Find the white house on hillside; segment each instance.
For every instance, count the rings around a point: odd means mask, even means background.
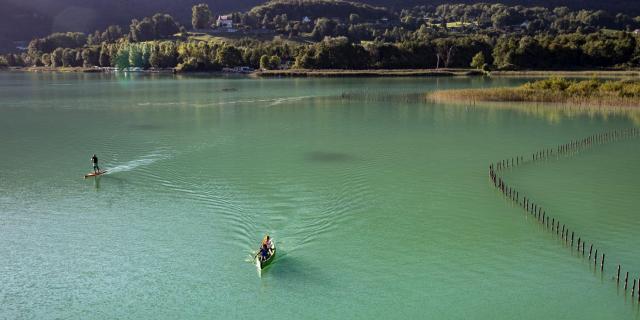
[[[232,17],[229,15],[221,15],[223,16],[218,16],[216,23],[216,26],[220,28],[225,28],[229,29],[233,28],[233,24]]]
[[[305,16],[304,18],[303,16],[302,23],[310,23],[311,21],[311,20],[308,16]]]

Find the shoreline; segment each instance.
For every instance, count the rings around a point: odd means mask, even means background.
[[[330,69],[289,69],[285,70],[268,70],[256,71],[250,75],[263,78],[284,77],[374,77],[449,77],[472,76],[483,76],[487,75],[482,70],[468,69],[372,69],[352,70]]]
[[[597,69],[583,70],[532,70],[510,71],[498,71],[486,72],[475,69],[443,69],[371,69],[353,70],[331,69],[297,69],[275,70],[259,70],[249,73],[237,73],[217,71],[177,72],[172,69],[125,71],[116,71],[129,73],[148,74],[168,73],[185,74],[242,75],[259,78],[289,77],[293,78],[316,77],[332,77],[336,78],[345,77],[476,77],[480,76],[499,77],[530,77],[534,78],[557,77],[580,78],[592,78],[596,77],[613,78],[640,77],[640,70],[601,70]],[[0,69],[0,71],[19,72],[48,72],[71,73],[110,73],[117,72],[112,68],[84,67],[9,67]]]
[[[342,77],[443,77],[466,76],[482,76],[487,75],[482,71],[471,69],[374,69],[352,70],[330,69],[298,69],[276,70],[259,70],[248,73],[216,71],[187,71],[177,72],[173,69],[148,70],[125,71],[112,68],[90,67],[9,67],[4,69],[0,68],[0,71],[21,72],[29,72],[38,73],[42,72],[59,73],[113,73],[118,72],[140,74],[154,74],[163,73],[182,74],[189,75],[193,74],[232,75],[247,76],[257,78],[294,77],[333,77],[337,78]]]

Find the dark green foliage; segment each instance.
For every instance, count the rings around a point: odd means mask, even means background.
[[[62,53],[62,59],[61,57],[62,65],[62,66],[67,67],[75,67],[76,65],[76,51],[73,49],[65,48]]]
[[[45,53],[41,56],[40,60],[43,66],[51,66],[51,62],[52,62],[51,58],[51,54]]]
[[[611,67],[624,64],[633,64],[633,59],[638,49],[639,44],[637,38],[626,32],[605,33],[601,32],[587,35],[577,33],[561,35],[553,37],[547,35],[532,37],[527,36],[520,38],[511,36],[500,38],[493,50],[493,54],[496,66],[503,69],[511,65],[527,69],[573,68],[596,67]]]
[[[282,61],[281,60],[279,57],[274,55],[275,56],[271,56],[269,60],[269,64],[272,70],[273,69],[277,69],[279,68]]]
[[[298,67],[307,68],[332,69],[362,69],[369,66],[369,56],[362,46],[353,44],[345,37],[333,38],[327,37],[322,41],[309,47],[297,57],[296,64]]]
[[[269,56],[265,54],[266,55],[262,55],[260,59],[260,68],[263,69],[270,69],[269,58]]]
[[[165,41],[153,45],[150,52],[149,62],[152,67],[157,68],[171,68],[176,66],[177,62],[177,49],[175,43],[169,41]]]
[[[63,57],[64,49],[62,48],[57,48],[51,53],[50,58],[50,66],[53,67],[62,67],[63,65]]]
[[[376,20],[385,17],[391,18],[392,13],[385,8],[372,6],[356,2],[352,2],[337,0],[277,0],[252,8],[249,14],[256,17],[261,20],[266,16],[271,17],[278,15],[286,14],[290,20],[301,20],[305,17],[309,17],[313,20],[323,17],[338,18],[345,21],[349,20],[350,16],[354,14],[358,16],[358,19],[367,20]]]
[[[107,27],[105,31],[101,34],[101,40],[104,42],[112,43],[114,42],[123,36],[122,28],[120,26],[114,25],[110,25],[112,26]]]
[[[158,13],[151,18],[146,17],[141,22],[135,19],[131,21],[129,37],[132,42],[141,42],[159,39],[165,39],[171,37],[180,31],[179,26],[170,15]]]
[[[108,48],[105,43],[103,44],[100,49],[99,53],[98,64],[97,66],[106,67],[111,67],[111,61],[109,53]]]
[[[239,49],[234,46],[228,45],[224,45],[217,50],[216,55],[216,62],[221,65],[225,67],[232,67],[242,65],[243,63],[242,55]]]
[[[79,7],[97,13],[90,20],[78,19],[89,23],[78,23],[75,30],[89,33],[97,29],[103,30],[107,25],[114,24],[126,27],[132,19],[151,15],[160,11],[169,13],[183,24],[190,25],[192,12],[186,8],[201,2],[208,4],[216,14],[250,9],[253,5],[263,5],[265,0],[222,1],[216,0],[59,0],[54,1],[30,0],[1,1],[3,5],[0,11],[0,48],[14,49],[14,46],[8,47],[14,41],[41,37],[51,31],[55,21],[65,16],[65,12],[70,8]],[[626,30],[625,24],[631,24],[631,31],[638,22],[633,19],[640,14],[640,7],[635,0],[492,0],[458,0],[454,1],[436,0],[364,0],[360,2],[375,6],[383,6],[397,12],[418,5],[433,8],[444,3],[463,3],[468,4],[489,3],[489,6],[499,2],[510,6],[521,6],[532,7],[543,6],[551,8],[565,6],[574,11],[582,9],[593,11],[600,9],[609,11],[614,23],[619,26],[618,30]],[[311,16],[314,20],[321,15],[331,18],[338,17],[334,14],[324,14],[316,12]],[[458,21],[466,12],[455,11],[457,15],[449,21]],[[347,17],[351,12],[347,10],[339,13]],[[300,20],[289,14],[289,21]],[[481,20],[490,22],[490,16]],[[467,21],[472,21],[474,16],[469,16]],[[419,18],[419,14],[412,17]]]
[[[5,58],[5,63],[13,65],[33,65],[38,63],[55,66],[99,66],[171,68],[202,71],[219,70],[223,67],[248,66],[272,69],[284,64],[305,68],[373,69],[408,68],[467,68],[511,70],[523,69],[627,68],[640,66],[640,42],[638,36],[629,31],[605,29],[624,25],[627,30],[640,24],[640,18],[632,18],[624,14],[613,15],[603,11],[574,11],[561,7],[553,9],[492,4],[421,6],[393,13],[385,9],[335,0],[271,1],[246,13],[234,13],[231,18],[245,29],[268,27],[281,34],[277,38],[289,37],[296,42],[286,42],[281,40],[263,41],[247,38],[225,42],[192,41],[181,35],[172,37],[182,29],[169,14],[157,14],[150,18],[132,21],[128,35],[123,35],[120,27],[112,26],[101,32],[97,31],[86,38],[82,33],[56,34],[30,42],[28,55]],[[194,18],[200,27],[207,28],[211,20],[211,14],[206,4],[193,7]],[[300,21],[301,17],[310,17],[311,21]],[[326,17],[313,16],[321,11]],[[389,14],[388,20],[376,20]],[[347,8],[345,12],[332,11]]]
[[[207,4],[199,4],[192,7],[192,25],[194,29],[203,29],[208,28],[212,20],[212,14]]]
[[[347,31],[347,35],[352,42],[357,42],[365,40],[373,40],[373,35],[374,29],[371,25],[363,24],[351,24]]]
[[[179,32],[180,29],[178,24],[174,20],[172,16],[165,14],[157,13],[151,18],[154,24],[154,28],[155,34],[157,38],[164,39],[170,37]]]
[[[131,21],[130,30],[130,40],[134,42],[139,42],[151,40],[155,38],[155,30],[153,22],[148,18],[144,18],[141,22],[135,19]]]
[[[338,23],[333,20],[325,18],[321,18],[317,20],[314,28],[311,35],[314,40],[319,41],[323,39],[328,36],[335,36],[336,34]]]
[[[478,52],[472,59],[470,66],[474,68],[479,69],[483,68],[486,64],[486,60],[483,52]]]
[[[28,52],[32,55],[40,53],[50,53],[57,48],[75,48],[84,46],[87,42],[87,38],[85,34],[76,32],[69,32],[65,33],[54,33],[46,37],[32,40],[28,46]]]
[[[17,62],[16,56],[12,54],[8,54],[3,57],[6,66],[16,66]]]

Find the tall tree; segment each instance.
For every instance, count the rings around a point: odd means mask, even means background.
[[[482,69],[485,64],[485,57],[483,52],[478,52],[473,58],[471,62],[470,66],[477,69]]]
[[[64,49],[62,48],[57,48],[51,53],[50,58],[50,66],[53,67],[59,67],[63,66],[63,60],[62,60]]]
[[[217,50],[216,58],[216,62],[223,66],[228,67],[238,66],[242,64],[242,55],[240,51],[236,47],[229,45],[225,45]]]
[[[136,42],[141,42],[145,41],[152,40],[156,37],[155,27],[153,21],[147,17],[141,21],[135,20],[137,19],[132,20],[130,27],[130,37],[131,41]]]
[[[179,32],[179,27],[177,23],[176,23],[171,15],[158,13],[151,18],[154,24],[155,33],[158,38],[167,38]]]
[[[212,19],[212,14],[207,4],[199,4],[192,7],[192,25],[194,29],[203,29],[208,27]]]
[[[100,49],[99,59],[98,62],[101,67],[110,67],[111,65],[109,53],[108,49],[104,43]]]

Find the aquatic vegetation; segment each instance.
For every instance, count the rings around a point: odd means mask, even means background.
[[[535,102],[556,103],[572,105],[601,106],[622,106],[633,107],[640,106],[640,80],[609,80],[605,81],[596,79],[584,80],[571,80],[563,78],[551,78],[530,82],[518,87],[508,88],[470,89],[438,91],[428,94],[428,98],[440,102],[454,101],[459,102]]]

